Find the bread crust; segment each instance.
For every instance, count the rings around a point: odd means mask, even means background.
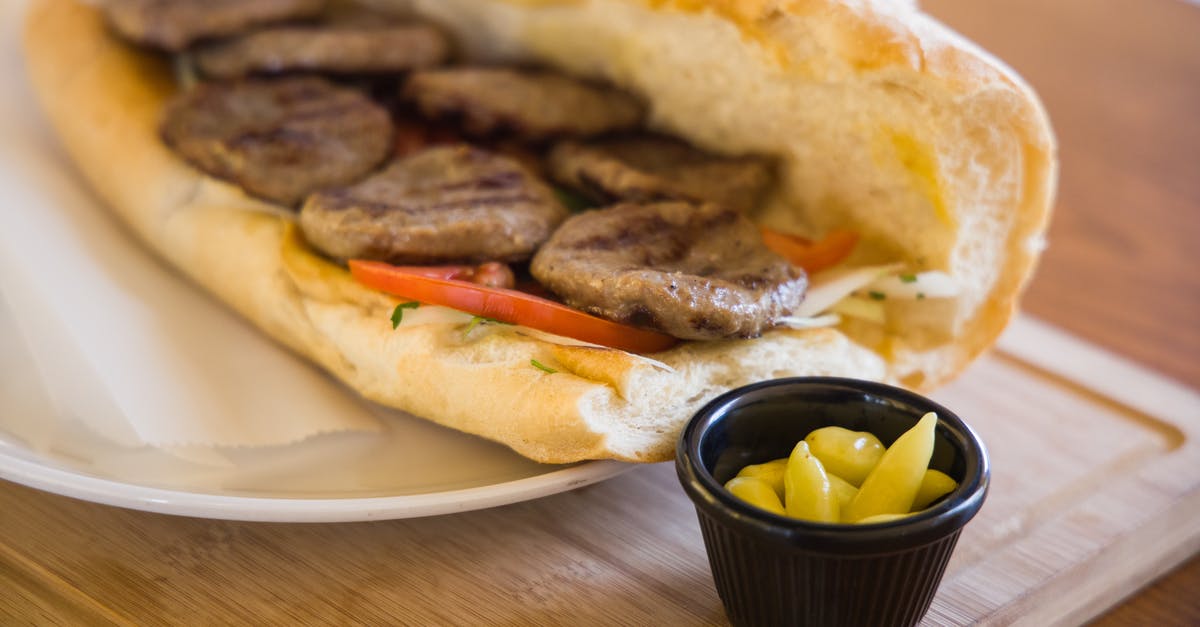
[[[580,50],[569,38],[550,35],[548,24],[560,24],[568,35],[602,10],[654,16],[671,25],[709,37],[731,25],[747,56],[738,60],[811,83],[813,71],[828,81],[841,70],[794,46],[796,25],[812,19],[841,42],[821,52],[860,72],[883,72],[898,84],[920,78],[965,104],[984,97],[1005,106],[980,110],[1003,128],[1022,175],[1015,193],[987,210],[1001,217],[1001,225],[985,233],[998,261],[970,312],[950,321],[954,333],[943,341],[849,339],[853,329],[774,330],[755,340],[686,343],[653,357],[659,364],[618,351],[557,343],[518,327],[491,325],[465,333],[465,319],[441,318],[435,311],[393,330],[388,317],[397,300],[357,285],[344,270],[313,253],[296,234],[292,216],[187,166],[159,141],[156,128],[163,105],[176,89],[167,63],[112,38],[96,9],[68,0],[42,0],[31,9],[25,39],[29,73],[43,107],[71,157],[100,196],[149,248],[289,348],[318,364],[364,397],[503,444],[532,459],[552,463],[604,458],[646,462],[670,459],[679,426],[704,402],[727,388],[772,377],[825,374],[897,381],[925,390],[953,376],[992,343],[1007,321],[1040,250],[1055,179],[1054,145],[1044,113],[1028,88],[1000,64],[909,7],[881,2],[756,2],[480,2],[439,0],[421,9],[481,47],[486,58],[529,57],[579,73],[600,76],[639,93],[651,103],[654,125],[704,146],[751,152],[755,141],[727,141],[738,127],[693,114],[669,84],[659,91],[628,63],[629,39],[601,41],[596,49]],[[813,205],[789,180],[782,191],[784,211]],[[792,166],[805,161],[802,151],[784,151],[768,149]],[[954,232],[947,258],[971,231]],[[821,228],[820,220],[809,217],[790,224]],[[532,358],[557,370],[552,375],[529,365]],[[949,190],[951,169],[934,180]],[[761,218],[781,222],[779,206]],[[612,63],[597,60],[607,44]],[[880,250],[898,248],[881,236]]]

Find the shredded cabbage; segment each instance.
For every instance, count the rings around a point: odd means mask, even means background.
[[[912,274],[896,274],[885,276],[868,285],[867,290],[883,294],[886,298],[907,299],[932,298],[951,298],[959,295],[961,288],[951,276],[941,271],[928,271]]]
[[[911,300],[930,298],[951,298],[960,294],[961,288],[950,275],[942,271],[928,271],[911,274],[902,273],[900,263],[847,269],[837,269],[817,274],[813,278],[804,301],[789,319],[817,320],[820,314],[830,312],[883,324],[887,318],[884,302],[888,299]]]
[[[896,272],[902,267],[899,263],[885,265],[831,270],[814,276],[803,302],[793,313],[793,317],[808,318],[813,317],[828,310],[839,301],[883,277]]]
[[[848,296],[832,306],[831,311],[847,316],[861,319],[880,324],[884,324],[886,320],[886,313],[883,302],[855,296]]]
[[[789,316],[778,319],[777,322],[779,325],[794,329],[806,329],[828,327],[837,325],[841,320],[840,316],[836,314],[828,314],[814,317],[805,317]]]

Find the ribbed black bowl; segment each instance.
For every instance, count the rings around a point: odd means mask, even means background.
[[[682,485],[695,504],[716,586],[730,620],[735,625],[784,625],[859,626],[914,625],[927,612],[963,526],[980,510],[987,491],[989,478],[988,456],[979,438],[959,417],[929,399],[896,387],[850,379],[815,377],[766,381],[730,391],[704,406],[683,430],[677,447],[676,467]],[[814,429],[832,425],[874,433],[887,446],[931,410],[939,416],[931,465],[959,481],[959,488],[922,513],[894,522],[861,525],[813,523],[776,515],[747,504],[724,489],[723,484],[745,466],[788,456],[795,444]]]

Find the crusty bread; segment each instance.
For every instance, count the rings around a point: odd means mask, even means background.
[[[1055,178],[1054,144],[1044,112],[1029,89],[1005,67],[907,4],[878,0],[768,2],[628,0],[417,0],[412,6],[453,31],[469,56],[485,60],[532,60],[614,82],[648,101],[653,126],[721,153],[764,152],[781,158],[781,186],[758,219],[780,228],[817,235],[833,227],[850,227],[864,234],[857,261],[897,261],[950,273],[965,289],[954,302],[895,306],[887,330],[849,321],[838,329],[774,330],[755,340],[686,343],[652,357],[670,368],[618,351],[557,343],[518,327],[491,325],[465,333],[465,318],[424,306],[395,331],[388,318],[396,300],[356,285],[344,270],[312,253],[297,235],[290,215],[188,167],[158,140],[156,128],[162,106],[175,89],[168,65],[111,38],[96,10],[69,0],[44,0],[32,9],[26,36],[29,71],[47,115],[92,187],[152,249],[297,353],[311,359],[366,397],[508,445],[527,457],[551,463],[598,458],[657,461],[670,458],[679,426],[705,401],[730,387],[771,377],[828,374],[897,381],[922,390],[944,382],[990,345],[1008,320],[1042,245]],[[558,370],[553,375],[531,366],[531,358]]]

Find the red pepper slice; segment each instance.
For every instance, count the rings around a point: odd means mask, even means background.
[[[810,275],[833,266],[845,259],[853,250],[859,239],[859,233],[847,230],[833,230],[822,239],[816,242],[798,236],[785,234],[761,226],[760,230],[766,246],[792,263],[801,267]]]

